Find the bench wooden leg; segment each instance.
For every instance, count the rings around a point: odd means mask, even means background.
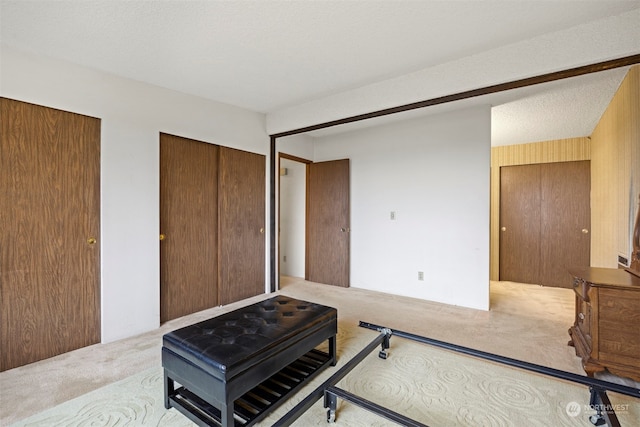
[[[170,407],[169,397],[174,393],[175,389],[174,380],[168,377],[167,371],[165,368],[164,373],[164,404],[166,409],[169,409]]]
[[[331,362],[330,365],[334,367],[337,363],[337,352],[336,337],[335,335],[329,338],[329,357],[331,358]]]
[[[235,427],[234,412],[234,401],[232,400],[231,402],[227,402],[221,409],[221,421],[222,427]]]

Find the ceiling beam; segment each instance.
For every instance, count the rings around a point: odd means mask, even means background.
[[[331,127],[379,117],[466,99],[525,87],[608,70],[640,63],[640,54],[633,55],[569,69],[514,81],[488,86],[481,88],[416,102],[357,115],[283,132],[270,135],[273,139],[314,131]]]

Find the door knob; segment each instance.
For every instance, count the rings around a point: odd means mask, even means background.
[[[165,239],[166,236],[164,234],[160,234],[159,236],[159,240],[161,241]]]
[[[97,241],[98,240],[94,237],[90,237],[87,239],[87,243],[90,245],[94,245]]]
[[[260,228],[260,233],[263,234],[264,234],[264,230],[265,232],[264,228]]]
[[[583,229],[581,230],[583,234],[587,234],[589,233],[588,229]]]
[[[501,227],[501,231],[504,231],[502,232],[506,231],[506,227],[502,226],[504,227]]]

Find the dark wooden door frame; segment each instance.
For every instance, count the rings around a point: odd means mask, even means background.
[[[280,138],[327,128],[335,126],[389,115],[446,103],[535,85],[598,72],[633,65],[640,63],[640,54],[633,55],[555,72],[485,87],[389,108],[295,129],[270,135],[270,270],[270,292],[275,292],[279,285],[279,278],[276,277],[277,248],[276,223],[276,193],[277,161],[277,140]]]

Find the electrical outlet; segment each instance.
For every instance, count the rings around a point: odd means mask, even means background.
[[[420,271],[418,273],[418,280],[420,281],[424,281],[424,272]]]
[[[396,215],[395,211],[391,211],[390,214],[390,218],[391,220],[395,220],[396,219]]]
[[[629,265],[629,262],[627,257],[622,255],[618,255],[618,263],[623,266],[626,267],[630,266]]]

